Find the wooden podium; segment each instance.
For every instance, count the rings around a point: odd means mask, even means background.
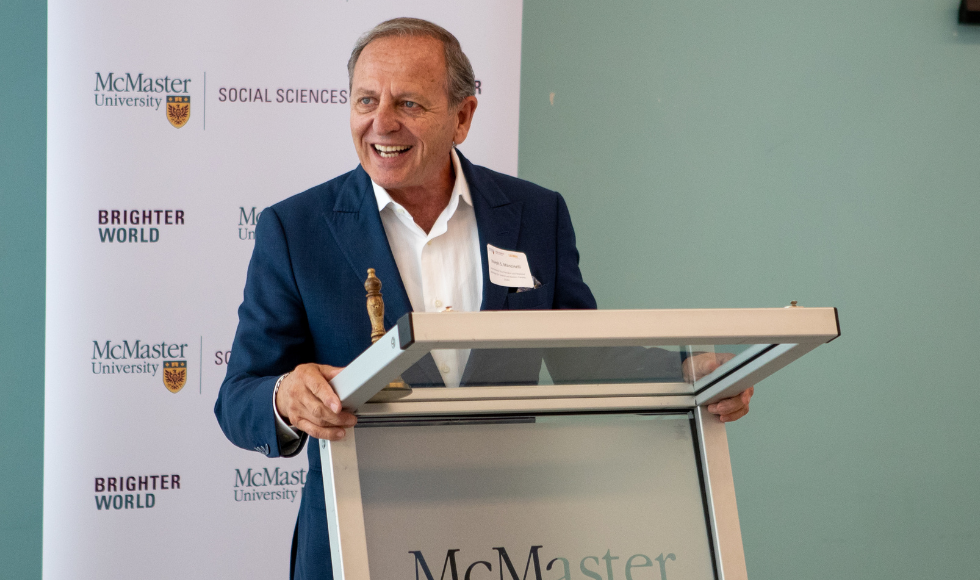
[[[320,441],[334,579],[342,580],[626,579],[743,579],[746,573],[725,425],[705,410],[706,405],[734,395],[840,334],[836,308],[689,310],[456,312],[408,314],[331,382],[346,407],[359,415],[359,424],[340,442]],[[701,377],[692,362],[713,352],[722,365]],[[413,389],[408,395],[378,393],[400,377]]]

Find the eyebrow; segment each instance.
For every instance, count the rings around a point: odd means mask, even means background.
[[[406,100],[421,102],[426,100],[424,94],[412,91],[392,95],[395,100],[403,101]],[[352,96],[359,97],[367,96],[378,97],[379,92],[375,90],[360,87],[353,89]]]

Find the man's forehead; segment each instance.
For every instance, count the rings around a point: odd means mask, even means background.
[[[413,51],[435,50],[442,51],[443,43],[438,39],[430,36],[420,35],[391,35],[374,39],[364,47],[362,54],[372,51],[390,49],[394,47],[403,49],[407,48]]]
[[[402,72],[416,73],[427,71],[444,75],[446,70],[444,54],[441,41],[429,37],[410,36],[406,37],[388,37],[377,39],[366,45],[355,65],[354,72],[355,78],[366,69],[371,69],[371,73],[380,73],[392,75]]]

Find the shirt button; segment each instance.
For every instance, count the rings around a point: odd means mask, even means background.
[[[441,307],[443,306],[443,302],[442,301],[437,299],[436,301],[435,299],[434,305],[437,307]]]
[[[444,364],[440,367],[441,372],[444,374],[448,374],[450,371],[450,369],[448,365]]]

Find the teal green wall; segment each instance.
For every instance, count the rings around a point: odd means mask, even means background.
[[[3,0],[0,4],[0,186],[0,578],[40,578],[41,554],[44,339],[45,219],[46,3],[34,0]]]
[[[973,578],[980,566],[979,452],[974,420],[980,405],[974,369],[980,346],[980,230],[971,223],[980,216],[980,30],[955,25],[956,0],[827,1],[819,3],[745,1],[599,3],[525,0],[520,174],[566,194],[578,232],[585,273],[604,308],[781,306],[789,303],[840,307],[843,336],[761,384],[749,417],[729,429],[749,573],[754,580],[849,578]],[[45,3],[36,1],[4,0],[0,13],[0,273],[0,577],[35,578],[40,576],[43,390]]]
[[[980,348],[980,66],[980,29],[956,25],[957,0],[828,0],[813,3],[745,0],[590,2],[579,0],[525,0],[519,174],[565,194],[576,227],[584,272],[603,308],[778,307],[797,299],[804,306],[838,306],[843,336],[760,384],[749,417],[728,428],[748,567],[753,580],[852,578],[976,578],[980,567],[980,452],[976,424],[980,403],[976,362]]]

